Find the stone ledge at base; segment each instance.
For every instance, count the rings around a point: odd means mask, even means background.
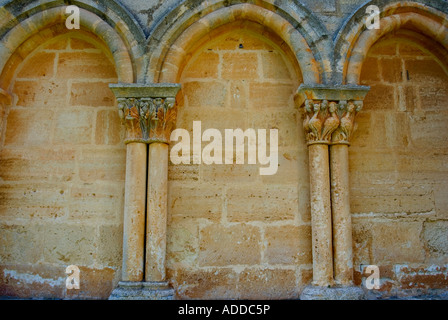
[[[363,290],[359,287],[352,286],[348,287],[327,287],[311,286],[307,286],[303,291],[300,296],[300,300],[365,300],[365,294]]]
[[[168,282],[119,282],[118,286],[113,290],[108,300],[174,300],[174,289],[170,288]]]

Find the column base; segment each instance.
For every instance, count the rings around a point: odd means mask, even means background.
[[[303,291],[300,296],[300,300],[365,300],[365,294],[363,290],[359,287],[352,286],[330,287],[311,286],[306,287]]]
[[[174,289],[170,287],[167,282],[125,282],[121,281],[118,285],[112,292],[108,300],[174,300]]]

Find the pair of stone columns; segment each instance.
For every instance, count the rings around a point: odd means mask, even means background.
[[[171,132],[176,122],[175,98],[180,88],[180,84],[111,84],[110,87],[117,99],[120,117],[126,126],[126,166],[122,276],[122,280],[112,293],[109,299],[172,299],[175,291],[170,288],[166,280],[166,268],[165,264],[166,250],[167,204],[168,172],[168,147]]]
[[[350,208],[349,185],[348,149],[350,138],[355,128],[355,116],[362,108],[364,98],[370,87],[358,86],[348,86],[330,87],[322,85],[307,86],[301,85],[298,91],[299,105],[303,107],[304,119],[303,126],[309,150],[310,194],[312,233],[313,279],[312,285],[304,289],[300,299],[360,299],[364,293],[361,289],[353,286],[352,228]]]
[[[174,293],[166,281],[165,261],[166,246],[168,160],[168,146],[171,132],[174,128],[176,119],[175,97],[180,89],[180,84],[154,84],[148,85],[128,84],[109,85],[117,99],[121,118],[126,126],[126,142],[127,147],[124,224],[122,281],[112,293],[110,299],[171,299]],[[362,294],[362,289],[353,287],[352,236],[349,197],[348,149],[350,138],[355,126],[355,116],[361,109],[363,100],[370,87],[354,86],[328,87],[320,85],[310,86],[301,85],[298,92],[299,103],[303,108],[305,117],[303,124],[309,151],[313,268],[313,284],[302,292],[301,299],[359,299]]]

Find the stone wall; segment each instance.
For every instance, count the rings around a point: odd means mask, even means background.
[[[12,84],[14,101],[9,109],[0,155],[0,175],[2,183],[0,189],[1,243],[1,295],[19,296],[107,298],[121,263],[123,193],[124,186],[125,152],[122,142],[123,130],[116,111],[115,100],[107,85],[116,81],[116,74],[108,53],[103,51],[101,42],[93,36],[79,32],[71,32],[46,42],[38,47],[20,63]],[[74,291],[68,292],[65,288],[65,268],[71,264],[80,266],[84,278],[84,288],[73,296]]]
[[[354,284],[365,289],[366,265],[377,265],[380,269],[381,289],[367,292],[372,297],[404,296],[448,289],[447,123],[448,31],[446,24],[448,9],[444,0],[389,1],[333,0],[229,0],[167,0],[94,0],[72,1],[81,8],[81,30],[67,30],[64,1],[0,1],[0,296],[22,297],[107,299],[127,271],[125,256],[142,262],[149,257],[134,257],[126,230],[139,241],[150,233],[137,236],[125,226],[135,212],[149,223],[150,192],[133,196],[132,180],[145,190],[147,176],[132,177],[132,167],[142,173],[155,163],[145,153],[152,142],[136,140],[126,162],[127,137],[126,116],[120,120],[116,98],[107,85],[118,82],[143,86],[161,82],[180,83],[182,88],[176,98],[177,126],[192,132],[193,121],[201,121],[202,129],[215,128],[224,135],[224,129],[279,129],[279,161],[276,175],[260,176],[258,165],[167,164],[168,188],[154,193],[162,196],[154,203],[167,204],[167,233],[155,236],[162,256],[155,266],[166,270],[166,281],[179,299],[296,299],[314,280],[316,261],[331,261],[322,268],[333,281],[337,262],[329,256],[338,231],[332,221],[321,228],[330,232],[330,250],[319,256],[312,216],[332,214],[330,194],[318,195],[330,181],[320,181],[313,194],[311,168],[329,180],[334,176],[310,163],[308,127],[304,129],[304,119],[314,111],[306,111],[297,89],[300,85],[329,87],[334,94],[344,86],[371,86],[366,98],[347,98],[364,106],[356,116],[356,128],[349,147],[349,223],[340,223],[353,229],[353,255],[347,248],[340,256],[353,260],[353,270],[348,264],[343,272],[354,273]],[[380,6],[382,29],[368,31],[364,25],[367,5]],[[81,267],[81,290],[67,290],[65,268],[71,264]],[[318,141],[320,157],[333,147],[330,141]],[[319,201],[326,197],[329,205],[319,212]],[[165,173],[156,166],[151,173],[162,178]],[[150,246],[142,241],[136,245],[142,252]],[[325,99],[305,97],[319,105]],[[343,173],[345,163],[336,163],[336,169]],[[332,105],[344,106],[342,97]],[[135,272],[143,281],[144,269]],[[164,160],[165,153],[152,152]],[[141,115],[133,115],[134,125]],[[319,163],[329,163],[322,156]],[[125,208],[126,198],[132,205]]]
[[[309,280],[311,264],[310,221],[309,213],[307,155],[302,132],[298,130],[298,120],[293,98],[294,92],[301,80],[301,74],[295,74],[294,65],[269,36],[261,37],[251,30],[251,25],[246,25],[244,29],[227,27],[212,40],[207,42],[194,52],[185,67],[181,79],[183,98],[179,107],[177,127],[188,129],[192,138],[192,121],[201,121],[202,131],[211,128],[219,129],[224,138],[224,129],[279,129],[279,165],[277,173],[271,176],[260,176],[259,164],[249,165],[246,157],[245,164],[221,165],[192,164],[188,165],[171,165],[169,173],[169,225],[168,267],[180,298],[255,298],[288,299],[296,297],[301,289]]]
[[[447,227],[446,179],[447,172],[446,165],[447,150],[445,129],[448,124],[448,115],[445,109],[448,92],[446,67],[430,53],[431,46],[422,47],[398,37],[393,37],[379,42],[370,50],[361,74],[362,84],[370,84],[371,90],[366,98],[364,111],[359,116],[359,126],[350,151],[351,187],[351,206],[354,224],[355,256],[355,266],[374,264],[380,266],[384,279],[384,290],[392,290],[396,295],[396,289],[436,289],[445,288],[447,284]],[[363,270],[359,267],[358,283]]]

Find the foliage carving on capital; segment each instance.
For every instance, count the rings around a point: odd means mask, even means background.
[[[127,135],[124,143],[135,142],[142,142],[146,143],[157,142],[161,142],[168,143],[171,132],[175,126],[176,118],[175,101],[175,97],[141,98],[133,98],[117,98],[119,115],[127,129]]]

